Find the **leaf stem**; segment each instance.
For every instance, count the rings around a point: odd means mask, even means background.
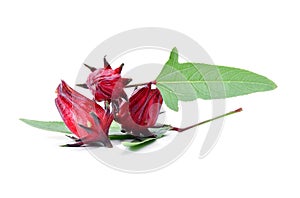
[[[209,119],[193,125],[183,128],[173,127],[170,129],[178,132],[183,132],[187,130],[198,126],[204,124],[218,119],[224,117],[240,112],[244,109],[240,108],[238,109],[237,109],[233,111],[231,111],[225,114],[218,116],[214,118]]]

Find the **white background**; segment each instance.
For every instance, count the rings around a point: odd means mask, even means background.
[[[0,19],[1,101],[0,105],[1,129],[0,197],[108,197],[175,197],[299,197],[300,162],[299,97],[299,84],[298,79],[300,35],[299,26],[300,11],[296,1],[209,1],[196,3],[188,1],[153,1],[144,2],[140,1],[80,1],[0,1]],[[129,174],[114,170],[100,163],[84,150],[57,147],[66,140],[59,135],[32,128],[17,120],[21,117],[45,120],[55,120],[59,119],[53,100],[55,96],[54,91],[61,78],[73,85],[82,62],[93,49],[104,40],[120,32],[134,28],[148,26],[166,27],[185,33],[195,40],[209,53],[216,64],[240,67],[268,76],[277,83],[278,87],[275,91],[234,98],[227,101],[227,111],[242,106],[245,112],[227,118],[219,142],[211,153],[205,159],[199,159],[198,155],[205,136],[200,134],[205,127],[199,129],[199,134],[189,149],[179,160],[167,167],[155,172],[144,174]]]

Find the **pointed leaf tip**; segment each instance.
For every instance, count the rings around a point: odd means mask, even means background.
[[[178,51],[176,47],[174,47],[171,52],[170,55],[168,62],[172,64],[178,63]]]

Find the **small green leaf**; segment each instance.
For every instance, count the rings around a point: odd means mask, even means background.
[[[33,127],[49,131],[60,132],[62,133],[71,134],[71,132],[66,126],[64,122],[60,121],[41,121],[26,119],[21,118],[20,120],[29,125]],[[120,125],[117,122],[113,121],[110,127],[110,133],[114,134],[114,132],[119,133],[119,132],[121,129]],[[133,138],[128,138],[131,139]]]
[[[163,135],[168,131],[171,130],[172,127],[169,125],[162,125],[162,127],[152,128],[148,128],[149,131],[157,136],[161,137]]]
[[[277,87],[275,83],[269,79],[263,76],[246,70],[230,67],[214,65],[210,65],[202,63],[178,63],[178,53],[176,48],[174,48],[171,53],[169,58],[156,80],[156,84],[161,93],[166,104],[172,110],[178,111],[178,100],[185,101],[191,101],[198,98],[207,99],[215,99],[226,98],[249,94],[251,93],[272,90]]]
[[[157,135],[157,137],[145,138],[144,138],[141,140],[134,140],[130,142],[125,142],[127,141],[122,142],[123,145],[127,147],[136,147],[140,148],[145,146],[148,145],[148,144],[153,142],[158,139],[163,137],[164,135],[165,134],[161,134]]]
[[[25,119],[20,119],[20,120],[29,125],[33,127],[49,131],[61,132],[62,133],[71,134],[70,130],[65,126],[64,122],[56,121],[41,121]]]
[[[109,134],[109,139],[112,140],[120,140],[131,139],[135,139],[135,136],[128,134]]]
[[[123,145],[127,147],[132,147],[139,146],[153,140],[156,140],[156,138],[147,138],[142,141],[137,141],[125,142],[127,141],[121,143],[123,144]]]

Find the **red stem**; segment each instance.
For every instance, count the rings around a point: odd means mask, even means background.
[[[216,117],[208,120],[206,120],[196,124],[183,128],[173,127],[170,129],[178,132],[182,132],[187,130],[198,126],[204,124],[215,120],[220,118],[225,117],[229,115],[231,115],[242,111],[244,109],[240,108],[238,109],[237,109],[233,111],[231,111],[227,113]]]

